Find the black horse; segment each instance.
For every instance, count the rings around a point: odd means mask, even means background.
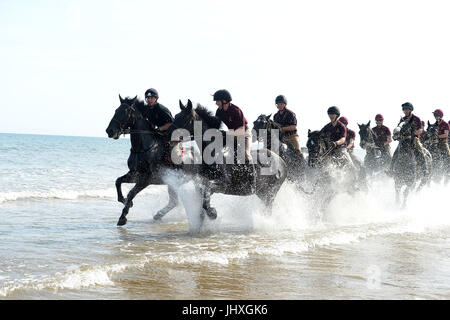
[[[227,153],[235,154],[234,150],[230,150],[226,148],[211,152],[211,146],[218,142],[214,139],[223,139],[220,146],[226,138],[225,132],[219,130],[222,122],[203,106],[199,105],[194,109],[189,99],[186,107],[179,101],[181,112],[174,117],[174,121],[168,130],[172,135],[172,139],[179,137],[177,129],[182,129],[190,138],[195,140],[202,155],[202,161],[200,173],[201,181],[199,185],[202,197],[203,217],[205,213],[213,220],[218,216],[216,210],[210,206],[210,196],[215,193],[244,196],[255,194],[261,199],[270,211],[274,200],[287,175],[286,163],[276,154],[267,149],[252,150],[252,156],[256,174],[256,178],[247,172],[247,166],[235,163],[227,164],[226,157]],[[207,161],[210,154],[214,156],[214,161]],[[207,140],[207,136],[213,136],[216,138]]]
[[[141,111],[146,105],[136,97],[132,99],[128,98],[123,99],[119,94],[120,101],[120,105],[117,109],[106,130],[109,138],[118,139],[121,134],[129,133],[131,145],[130,155],[128,159],[128,164],[129,172],[123,176],[119,177],[115,183],[118,196],[118,201],[125,205],[118,222],[119,227],[127,222],[126,216],[133,205],[132,201],[137,194],[151,184],[160,185],[165,185],[163,178],[167,169],[174,169],[177,167],[167,158],[172,146],[168,144],[168,139],[164,139],[163,135],[156,130],[152,128],[151,124],[143,117]],[[157,212],[153,219],[158,221],[168,212],[178,205],[178,196],[172,186],[168,185],[169,201],[168,205]],[[135,185],[129,192],[126,198],[122,196],[121,183],[135,183]]]
[[[374,143],[377,138],[376,133],[370,128],[370,121],[366,124],[358,124],[359,128],[360,142],[360,147],[366,150],[366,154],[364,158],[364,167],[366,168],[366,172],[370,175],[379,173],[384,172],[389,168],[390,164],[390,157],[387,150],[383,150]]]
[[[322,199],[321,205],[326,204],[337,192],[346,192],[351,194],[357,191],[366,189],[365,180],[365,175],[361,175],[356,167],[351,161],[350,156],[342,150],[336,150],[330,140],[319,131],[314,131],[308,130],[308,138],[307,142],[308,154],[308,165],[311,170],[315,170],[316,181],[312,183],[314,187],[314,193],[318,195],[318,199]]]
[[[299,155],[297,151],[282,141],[284,133],[281,129],[280,125],[270,119],[271,115],[267,115],[261,114],[253,123],[253,141],[262,141],[264,148],[272,151],[280,155],[282,159],[286,162],[288,169],[288,173],[287,177],[289,181],[297,184],[305,179],[306,164],[304,159]]]
[[[306,144],[308,151],[308,157],[307,161],[311,175],[314,177],[315,181],[311,180],[310,183],[312,186],[312,199],[314,207],[319,212],[323,213],[332,199],[336,196],[338,192],[347,191],[347,188],[342,188],[339,177],[335,175],[341,170],[336,170],[336,163],[332,158],[333,145],[321,135],[320,131],[314,131],[308,130],[308,139]]]
[[[428,121],[427,129],[424,135],[424,147],[431,152],[432,160],[432,165],[431,180],[437,183],[441,183],[443,179],[446,185],[450,179],[450,165],[448,157],[443,151],[438,135],[438,124],[432,124]]]
[[[428,184],[431,174],[425,175],[422,169],[416,159],[414,147],[414,129],[410,120],[401,120],[393,134],[393,139],[398,141],[398,145],[396,151],[397,155],[393,157],[392,164],[394,183],[395,181],[396,201],[399,205],[400,202],[402,187],[405,186],[403,193],[402,207],[406,207],[407,198],[410,192],[416,190],[420,190],[424,185]],[[424,149],[425,157],[425,164],[429,169],[431,166],[432,157],[428,150]],[[416,187],[417,182],[420,184]]]

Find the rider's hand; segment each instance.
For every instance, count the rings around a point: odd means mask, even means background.
[[[337,142],[332,142],[333,146],[333,148],[336,148],[338,146]]]

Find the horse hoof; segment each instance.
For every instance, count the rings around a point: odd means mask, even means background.
[[[163,215],[164,214],[158,213],[153,217],[153,220],[157,221],[161,221],[161,220],[163,216]]]
[[[127,219],[124,217],[125,218],[120,218],[117,224],[117,226],[122,226],[126,224],[127,223]]]

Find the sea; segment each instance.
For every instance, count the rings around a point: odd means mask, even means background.
[[[391,300],[450,299],[450,210],[448,198],[450,186],[434,183],[411,195],[404,209],[396,204],[393,180],[385,176],[371,180],[368,192],[338,193],[321,211],[316,201],[286,181],[278,192],[271,214],[256,196],[233,196],[213,194],[211,204],[218,210],[218,218],[213,221],[199,219],[199,198],[193,182],[180,183],[176,175],[167,174],[167,181],[175,186],[181,203],[156,224],[152,216],[168,202],[167,185],[151,185],[137,195],[127,217],[129,222],[120,228],[116,225],[124,205],[117,201],[115,179],[126,173],[130,144],[128,136],[115,140],[106,138],[16,134],[0,134],[0,300],[182,300],[247,299],[284,300],[359,300],[386,299]],[[125,192],[131,190],[132,184],[123,184]],[[362,150],[356,150],[359,157],[365,156]]]

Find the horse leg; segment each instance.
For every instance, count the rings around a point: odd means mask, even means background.
[[[116,187],[118,199],[118,202],[125,203],[125,200],[122,193],[121,184],[124,183],[136,183],[136,171],[130,171],[126,174],[116,179],[115,185]]]
[[[277,192],[275,192],[271,193],[262,195],[258,195],[258,196],[264,203],[266,208],[266,212],[270,215],[272,214],[273,203]]]
[[[406,204],[408,196],[413,187],[413,185],[407,185],[404,191],[403,196],[403,200],[401,208],[403,209],[406,208]]]
[[[125,225],[127,221],[126,216],[128,214],[129,210],[132,206],[132,201],[137,194],[144,189],[150,184],[150,181],[151,173],[146,173],[148,174],[143,174],[139,176],[136,184],[129,192],[125,201],[125,206],[122,211],[122,213],[117,224],[119,226]]]
[[[217,213],[216,209],[210,206],[210,200],[212,193],[209,187],[205,186],[203,186],[201,191],[202,197],[202,206],[203,210],[202,211],[202,217],[203,217],[205,212],[211,219],[216,219],[217,217]]]
[[[155,220],[161,220],[163,216],[164,216],[170,211],[178,205],[178,196],[175,190],[169,185],[168,184],[169,201],[168,205],[157,212],[157,214],[152,218]]]

